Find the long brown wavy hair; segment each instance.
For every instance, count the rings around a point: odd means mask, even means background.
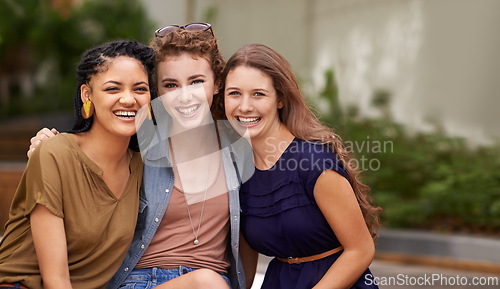
[[[348,164],[351,157],[346,149],[342,140],[339,135],[335,134],[332,130],[321,122],[306,103],[288,61],[278,53],[272,49],[262,44],[250,44],[242,47],[231,56],[226,65],[223,74],[223,78],[224,82],[229,72],[239,66],[246,66],[258,69],[271,77],[277,94],[278,100],[283,103],[283,108],[279,110],[279,116],[280,120],[291,132],[296,137],[308,141],[320,142],[328,145],[333,148],[336,154],[343,164],[348,174],[349,180],[360,207],[367,226],[373,239],[378,237],[377,231],[380,226],[378,214],[382,209],[373,205],[373,199],[369,193],[370,188],[361,182],[358,177],[360,172],[354,167]],[[220,99],[216,105],[223,108],[224,104]]]

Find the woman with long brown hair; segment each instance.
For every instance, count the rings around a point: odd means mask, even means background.
[[[226,116],[237,129],[243,128],[252,145],[254,153],[255,173],[240,189],[240,198],[242,214],[241,223],[242,233],[248,244],[240,246],[247,282],[247,289],[251,286],[256,266],[257,252],[275,257],[268,266],[262,288],[373,288],[368,279],[370,273],[368,267],[374,256],[374,239],[377,235],[379,209],[372,206],[367,187],[358,180],[358,173],[349,166],[349,156],[340,137],[319,121],[306,104],[288,62],[275,51],[265,45],[253,44],[242,47],[228,61],[223,74]]]

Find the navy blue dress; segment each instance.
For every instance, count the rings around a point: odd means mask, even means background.
[[[314,186],[319,175],[326,169],[331,169],[336,171],[347,178],[347,174],[341,163],[332,149],[325,145],[311,143],[295,138],[272,168],[264,171],[256,169],[254,175],[240,188],[240,197],[242,214],[241,221],[241,230],[249,244],[253,249],[267,256],[282,257],[304,257],[326,252],[341,245],[316,203],[313,194]],[[299,264],[290,264],[282,262],[274,258],[268,266],[263,283],[262,288],[269,289],[302,289],[311,288],[316,285],[342,252],[339,252],[323,259]],[[374,283],[368,268],[352,288],[379,288]]]

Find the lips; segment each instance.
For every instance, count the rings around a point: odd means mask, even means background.
[[[121,118],[135,118],[136,114],[136,111],[115,111],[114,114],[115,115]]]
[[[192,105],[184,107],[176,107],[175,110],[179,112],[183,117],[190,117],[195,115],[198,111],[201,105],[199,104],[196,104]]]
[[[247,126],[253,126],[257,124],[261,121],[262,118],[260,117],[249,117],[237,116],[236,119],[240,124]]]

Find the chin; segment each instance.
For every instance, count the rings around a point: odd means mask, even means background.
[[[136,132],[136,131],[135,127],[134,129],[126,129],[117,131],[117,133],[116,134],[123,137],[129,137],[133,136]]]

